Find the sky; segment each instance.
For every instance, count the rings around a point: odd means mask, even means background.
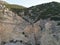
[[[49,2],[55,1],[60,2],[60,0],[4,0],[7,2],[12,4],[16,4],[21,5],[26,7],[30,7],[36,5]]]

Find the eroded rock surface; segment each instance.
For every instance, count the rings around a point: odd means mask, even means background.
[[[2,10],[0,10],[0,45],[60,45],[60,26],[57,26],[57,22],[52,20],[46,19],[41,19],[35,23],[33,23],[31,19],[28,19],[28,17],[24,17],[27,18],[30,22],[27,21],[20,16],[19,16],[15,13],[11,11],[7,8],[6,9],[4,5],[2,8],[1,6]],[[30,9],[29,13],[31,13],[31,11]],[[32,15],[33,14],[31,14],[31,15]]]

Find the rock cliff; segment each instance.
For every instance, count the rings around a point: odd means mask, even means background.
[[[7,6],[6,2],[4,5],[4,3],[2,4],[1,2],[0,7],[0,45],[60,45],[60,26],[58,26],[58,22],[59,24],[60,22],[59,23],[60,20],[58,20],[59,19],[60,19],[58,16],[59,16],[59,9],[56,9],[59,8],[60,4],[56,2],[51,2],[47,4],[43,4],[28,8],[21,9],[17,8],[11,8],[7,7]],[[55,21],[56,19],[51,17],[53,17],[53,16],[57,18],[59,18],[57,20],[58,21]],[[56,5],[59,4],[58,6]],[[54,8],[55,6],[56,8]],[[53,12],[54,11],[56,12]]]

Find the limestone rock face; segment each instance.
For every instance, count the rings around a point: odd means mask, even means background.
[[[11,11],[7,8],[6,9],[3,5],[4,9],[3,7],[1,11],[0,9],[0,45],[60,45],[60,26],[57,26],[57,22],[52,20],[46,19],[41,19],[35,23],[32,22],[34,20],[32,20],[27,17],[24,18],[26,18],[30,21],[30,22],[29,22],[24,19],[22,18],[24,17],[18,16],[18,14]],[[31,11],[30,9],[29,13],[31,13]],[[22,15],[23,14],[25,13],[20,14]],[[31,21],[32,23],[30,23]],[[31,15],[32,15],[33,14],[31,14]],[[23,15],[23,16],[24,16],[25,15]]]
[[[24,40],[22,41],[27,42],[28,40],[29,39],[25,38],[25,36],[21,33],[24,32],[24,28],[28,25],[30,24],[23,19],[21,18],[23,17],[21,17],[9,10],[3,9],[5,10],[0,11],[1,18],[0,16],[1,20],[0,18],[0,44],[3,42],[9,42],[11,40]]]

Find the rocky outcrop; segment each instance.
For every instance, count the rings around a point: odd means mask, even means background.
[[[58,23],[56,21],[53,20],[50,20],[50,18],[47,19],[40,19],[40,20],[36,21],[38,19],[35,17],[35,20],[32,19],[31,20],[28,14],[26,14],[27,16],[24,15],[26,12],[20,12],[20,16],[18,14],[10,10],[9,9],[2,5],[0,6],[2,10],[0,10],[0,45],[59,45],[60,44],[60,26],[57,26]],[[31,16],[34,15],[31,12],[32,10],[28,10],[30,15],[31,14]],[[2,7],[1,6],[2,6]],[[37,10],[38,10],[38,9]],[[41,11],[42,12],[42,11]],[[39,17],[39,16],[38,17]],[[32,18],[32,17],[31,17]],[[36,22],[35,21],[36,21]]]
[[[0,40],[1,38],[0,43],[3,42],[9,42],[11,40],[24,40],[24,42],[27,42],[28,41],[27,37],[26,39],[25,36],[21,33],[24,32],[24,28],[28,25],[30,24],[27,22],[19,16],[8,9],[4,8],[6,9],[3,8],[1,12],[0,10],[1,14],[0,12],[1,17],[0,22]]]

